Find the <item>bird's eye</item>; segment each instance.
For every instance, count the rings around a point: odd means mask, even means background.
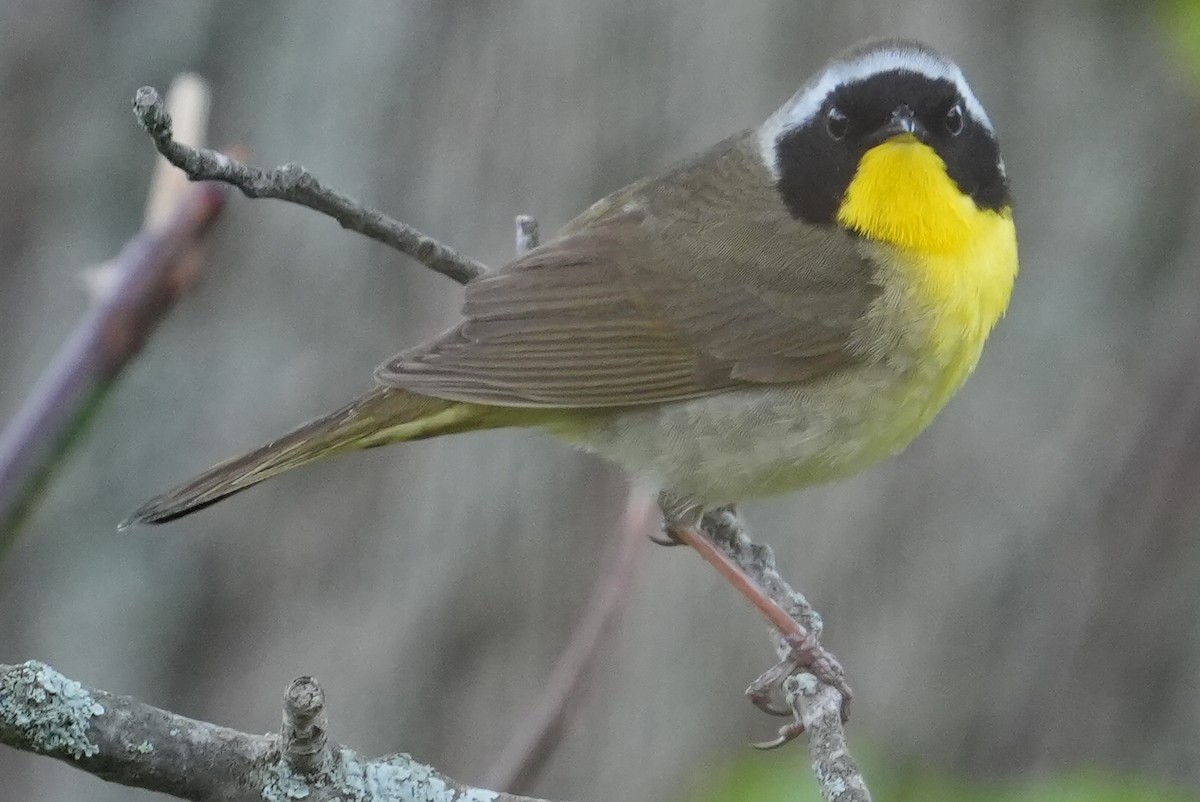
[[[963,131],[964,125],[964,115],[961,103],[954,103],[947,111],[944,118],[944,124],[947,132],[952,136],[957,136]]]
[[[838,141],[842,140],[846,135],[849,123],[847,117],[841,110],[836,107],[831,107],[827,113],[825,121],[827,131],[829,135],[833,140]]]

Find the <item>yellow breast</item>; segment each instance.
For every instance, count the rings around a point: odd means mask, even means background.
[[[921,316],[924,354],[939,363],[946,394],[952,393],[974,368],[988,334],[1007,308],[1018,266],[1015,230],[1010,209],[995,211],[980,208],[956,186],[935,150],[904,134],[872,148],[862,158],[839,211],[838,223],[892,250],[905,287],[903,302],[914,307],[905,312]]]

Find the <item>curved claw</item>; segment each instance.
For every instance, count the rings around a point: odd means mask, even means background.
[[[651,542],[662,547],[676,547],[685,544],[670,534],[669,530],[664,530],[665,534],[663,536],[649,535],[648,537]]]
[[[750,747],[762,751],[767,751],[775,749],[785,745],[803,734],[805,730],[803,723],[799,721],[793,721],[784,725],[779,728],[777,737],[769,741],[759,742],[752,742]]]

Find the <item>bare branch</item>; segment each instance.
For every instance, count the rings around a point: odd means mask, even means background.
[[[201,264],[201,241],[225,204],[226,193],[216,185],[191,186],[174,182],[173,176],[158,169],[151,184],[144,228],[110,263],[85,273],[91,279],[92,307],[56,355],[10,423],[0,433],[0,556],[14,540],[21,524],[68,451],[79,438],[123,369],[138,353],[159,321],[172,309],[177,298],[194,282]],[[184,133],[191,141],[202,141],[207,110],[207,91],[200,79],[189,77],[172,87],[171,101],[187,121]]]
[[[113,262],[97,291],[99,297],[52,361],[10,423],[0,433],[0,555],[6,549],[70,446],[75,443],[126,365],[139,353],[149,336],[194,278],[199,266],[198,242],[216,219],[226,199],[222,188],[211,185],[190,188],[187,198],[177,206],[173,219],[162,229],[143,232],[130,241]]]
[[[250,198],[275,198],[311,208],[334,219],[344,227],[386,244],[459,283],[463,284],[487,271],[485,266],[419,231],[322,184],[318,179],[299,165],[290,163],[271,170],[263,170],[246,165],[217,151],[193,148],[175,141],[172,131],[172,119],[167,113],[157,91],[151,87],[141,87],[132,100],[134,114],[161,154],[195,181],[211,180],[231,184]]]
[[[488,784],[498,788],[511,789],[528,787],[549,758],[559,741],[558,736],[572,708],[580,687],[604,637],[628,596],[635,566],[635,559],[658,511],[650,498],[630,489],[616,544],[611,556],[597,577],[583,616],[546,682],[546,689],[525,722],[510,739],[486,776]]]
[[[168,794],[187,800],[222,800],[226,802],[268,802],[300,799],[315,802],[542,802],[535,799],[464,786],[404,754],[368,759],[341,745],[329,748],[328,766],[307,775],[300,773],[281,751],[279,736],[254,735],[183,717],[129,698],[86,687],[42,663],[31,661],[18,665],[0,665],[0,742],[21,750],[52,757],[111,782]]]

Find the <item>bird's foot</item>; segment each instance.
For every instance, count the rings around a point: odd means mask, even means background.
[[[743,534],[733,538],[728,531],[713,535],[702,527],[703,507],[691,499],[671,495],[660,493],[659,502],[664,514],[664,530],[669,540],[661,542],[665,545],[685,544],[691,547],[764,615],[779,635],[780,662],[764,673],[751,684],[746,693],[755,706],[771,715],[790,716],[794,719],[781,728],[775,740],[755,746],[770,748],[780,747],[805,731],[798,704],[804,688],[826,685],[838,691],[842,699],[841,714],[843,721],[848,720],[851,691],[845,681],[842,666],[820,643],[821,624],[819,615],[777,575],[770,548],[753,545]],[[731,518],[735,513],[729,506],[718,518]],[[720,521],[713,520],[714,532],[723,529]]]
[[[759,707],[774,715],[783,715],[790,716],[792,720],[779,727],[775,738],[767,741],[751,743],[752,748],[765,751],[776,749],[794,740],[806,731],[800,707],[798,703],[797,694],[802,693],[801,688],[806,687],[814,691],[819,681],[811,674],[803,672],[785,676],[779,686],[788,702],[786,710],[770,702],[769,707]]]
[[[784,691],[792,678],[799,682],[807,675],[811,681],[826,684],[836,689],[842,697],[841,717],[843,722],[848,720],[852,692],[845,680],[844,670],[839,662],[810,632],[801,637],[790,634],[781,636],[787,652],[780,661],[754,680],[746,690],[746,695],[759,710],[774,716],[791,716],[793,720],[780,727],[776,739],[752,744],[757,749],[774,749],[787,743],[804,733],[804,725],[791,693]],[[787,701],[781,704],[781,697]]]

